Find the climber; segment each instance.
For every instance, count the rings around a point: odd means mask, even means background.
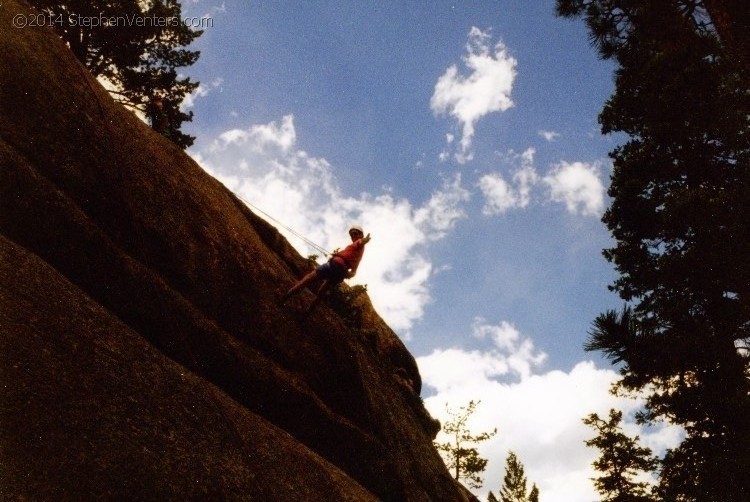
[[[322,283],[317,292],[316,297],[307,312],[311,311],[321,299],[323,294],[332,286],[340,283],[345,279],[354,277],[365,250],[365,246],[371,239],[369,232],[365,237],[362,227],[354,226],[349,229],[349,233],[352,243],[342,250],[333,254],[327,263],[320,265],[301,279],[280,298],[282,304],[291,297],[297,294],[302,288],[315,279],[322,279]]]
[[[169,139],[171,135],[173,110],[170,104],[160,97],[154,97],[147,106],[146,110],[146,114],[153,129]]]

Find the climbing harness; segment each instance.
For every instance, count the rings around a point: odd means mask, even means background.
[[[309,246],[323,254],[323,255],[327,257],[334,255],[302,234],[296,231],[271,215],[243,198],[235,193],[236,196],[250,208],[260,213],[277,224],[280,227],[287,231],[301,240]]]

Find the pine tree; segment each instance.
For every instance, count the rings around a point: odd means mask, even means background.
[[[528,498],[528,502],[539,502],[539,490],[536,484],[533,484],[532,489],[530,493]]]
[[[183,22],[180,3],[175,0],[72,0],[61,2],[54,0],[31,0],[32,4],[48,17],[49,22],[70,48],[75,55],[95,77],[106,82],[110,92],[117,101],[130,109],[139,110],[147,115],[153,127],[183,148],[190,146],[195,138],[181,132],[182,123],[192,120],[192,112],[186,113],[179,108],[185,97],[198,87],[198,83],[178,75],[177,69],[195,64],[200,52],[184,49],[203,32],[191,29]]]
[[[621,431],[622,412],[612,409],[609,413],[609,420],[603,420],[594,412],[582,421],[597,432],[596,438],[585,441],[586,446],[599,448],[601,455],[594,463],[594,467],[603,474],[593,481],[604,502],[651,502],[655,500],[651,495],[651,490],[649,484],[643,481],[636,481],[637,475],[653,471],[658,465],[658,461],[649,448],[638,446],[639,437],[630,438]]]
[[[505,502],[539,502],[539,489],[534,483],[530,492],[527,495],[527,480],[524,467],[514,452],[510,451],[506,461],[505,472],[503,485],[500,491],[500,501]],[[490,502],[499,500],[490,492],[488,500]]]
[[[460,407],[458,411],[447,410],[451,419],[443,426],[442,431],[449,437],[449,441],[445,443],[435,442],[436,448],[440,451],[449,470],[453,471],[454,477],[457,481],[464,480],[473,488],[478,488],[482,486],[483,480],[480,475],[486,469],[487,459],[480,457],[475,446],[468,447],[487,440],[496,434],[497,430],[473,435],[468,428],[467,422],[480,402],[475,403],[472,399],[467,406]]]
[[[686,439],[663,458],[659,492],[668,500],[733,502],[750,500],[750,309],[750,147],[750,91],[745,57],[750,30],[737,28],[747,16],[747,3],[731,0],[557,0],[559,14],[584,17],[601,56],[617,61],[616,90],[599,116],[603,133],[623,132],[629,139],[610,154],[613,160],[611,203],[603,218],[616,242],[605,254],[620,274],[613,287],[627,304],[621,312],[608,311],[597,318],[586,349],[601,351],[621,368],[620,391],[645,396],[646,404],[640,419],[646,423],[668,420],[685,428]]]
[[[492,492],[491,490],[488,494],[488,497],[487,502],[499,502],[498,500]]]
[[[500,498],[501,502],[527,502],[527,479],[525,475],[525,470],[522,464],[518,459],[514,452],[511,451],[506,460],[506,465],[503,485],[500,492]]]

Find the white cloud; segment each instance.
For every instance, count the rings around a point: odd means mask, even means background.
[[[552,201],[565,203],[568,211],[575,214],[592,215],[597,215],[601,213],[604,207],[604,195],[605,189],[600,177],[598,165],[581,162],[568,163],[563,161],[553,167],[552,171],[542,179],[547,184],[550,190],[550,197]]]
[[[504,320],[500,325],[488,325],[483,318],[476,318],[472,327],[473,335],[478,338],[490,337],[497,349],[508,354],[502,358],[507,362],[509,369],[524,378],[530,377],[533,367],[541,365],[548,357],[545,353],[535,351],[533,343],[529,338],[521,339],[521,334],[513,325]]]
[[[508,158],[518,165],[512,177],[513,185],[509,184],[499,172],[490,173],[481,177],[478,184],[485,198],[485,202],[482,212],[486,215],[492,215],[501,214],[510,209],[527,207],[531,199],[531,191],[539,178],[534,167],[535,148],[530,148],[519,155],[509,151]]]
[[[551,142],[560,137],[560,134],[554,131],[543,130],[539,130],[538,133],[541,137],[543,137],[546,141]]]
[[[469,192],[461,186],[460,174],[445,180],[422,205],[415,205],[409,200],[397,197],[385,191],[379,194],[364,193],[354,197],[344,194],[336,183],[334,169],[325,159],[313,157],[298,149],[293,115],[287,115],[278,123],[254,125],[246,129],[232,129],[221,134],[207,147],[191,153],[196,161],[238,195],[319,245],[329,250],[348,244],[347,230],[352,223],[361,223],[372,238],[357,276],[350,284],[367,283],[368,291],[378,311],[394,329],[408,331],[414,323],[422,317],[425,305],[430,301],[428,284],[435,268],[426,253],[430,242],[445,236],[465,214],[462,207],[469,197]],[[317,252],[282,228],[278,228],[303,255]]]
[[[583,442],[595,434],[581,422],[583,418],[593,412],[605,417],[611,407],[622,410],[625,417],[624,428],[628,434],[640,434],[643,443],[659,453],[679,442],[682,433],[674,426],[643,429],[634,422],[633,413],[642,404],[634,400],[614,396],[608,391],[618,376],[614,370],[597,368],[593,362],[580,362],[570,372],[556,371],[539,372],[546,355],[533,347],[533,343],[508,322],[492,325],[481,319],[476,319],[471,329],[475,337],[492,340],[493,346],[487,350],[467,350],[459,348],[437,349],[427,356],[417,358],[426,392],[433,392],[424,402],[432,415],[444,422],[447,417],[446,405],[455,410],[473,400],[481,402],[469,424],[474,433],[498,429],[497,436],[479,446],[480,455],[489,460],[482,489],[475,492],[483,501],[490,489],[497,494],[502,482],[505,460],[509,451],[514,451],[524,465],[529,483],[537,483],[541,493],[541,499],[547,502],[585,501],[598,499],[590,478],[597,476],[590,463],[600,454],[597,450],[586,447]]]
[[[492,49],[488,44],[491,38],[490,34],[472,26],[466,47],[467,53],[462,59],[470,73],[466,76],[460,74],[457,65],[451,65],[437,81],[430,103],[431,110],[436,114],[447,114],[456,119],[462,130],[462,136],[455,158],[460,164],[472,160],[471,144],[475,133],[475,125],[480,118],[492,112],[504,111],[513,106],[513,102],[510,97],[516,73],[517,61],[509,55],[504,43],[498,42]],[[449,137],[448,144],[452,143],[453,138]]]
[[[414,221],[428,232],[427,239],[434,240],[444,237],[454,226],[456,222],[466,216],[462,204],[470,199],[470,192],[461,186],[461,174],[456,174],[453,180],[444,180],[442,189],[434,192],[429,200],[421,207],[414,211]]]
[[[201,17],[204,19],[210,18],[217,14],[226,14],[227,12],[225,2],[221,2],[221,5],[216,5],[208,6],[208,12]],[[203,2],[200,0],[191,0],[192,5],[196,7]]]
[[[499,171],[489,173],[481,176],[477,184],[483,194],[485,201],[482,211],[486,216],[500,215],[511,209],[525,208],[532,202],[532,198],[540,199],[545,198],[553,202],[564,203],[569,213],[587,216],[598,216],[603,212],[605,188],[602,182],[598,163],[575,162],[571,163],[563,161],[551,165],[547,175],[540,177],[537,173],[534,163],[535,149],[531,147],[519,154],[511,150],[504,154],[498,153],[503,162],[512,166],[512,173],[510,181]],[[535,188],[541,181],[547,189],[546,194]]]
[[[205,97],[211,92],[217,89],[221,89],[223,82],[223,78],[217,77],[208,84],[201,83],[192,93],[186,95],[180,106],[182,110],[185,110],[193,107],[197,99]]]
[[[515,172],[513,176],[513,179],[517,187],[517,202],[519,207],[523,208],[528,206],[530,202],[530,196],[532,187],[538,182],[538,176],[533,166],[534,165],[524,165]]]
[[[428,356],[419,358],[418,362],[424,383],[443,394],[463,393],[466,388],[481,387],[494,378],[507,375],[515,375],[524,379],[530,375],[532,367],[541,365],[547,356],[542,352],[536,351],[530,339],[522,337],[513,325],[504,321],[498,325],[491,325],[481,318],[476,318],[472,326],[473,336],[480,339],[489,338],[493,344],[492,348],[486,351],[468,351],[458,348],[438,349]]]
[[[485,197],[485,204],[483,208],[483,214],[490,215],[501,214],[512,208],[517,207],[516,195],[514,194],[512,189],[499,173],[491,173],[481,177],[479,181],[479,186]]]
[[[219,13],[225,14],[227,12],[225,2],[222,2],[221,5],[211,7],[210,12],[203,16],[209,18],[213,16],[214,14]]]

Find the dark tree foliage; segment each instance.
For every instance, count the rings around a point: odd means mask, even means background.
[[[441,452],[449,470],[453,471],[454,477],[457,481],[464,480],[470,486],[474,488],[481,488],[483,481],[481,474],[486,468],[487,460],[479,455],[475,445],[489,439],[496,434],[497,430],[476,434],[472,434],[467,425],[469,419],[479,403],[472,400],[467,406],[460,407],[458,411],[448,410],[451,419],[443,426],[442,431],[448,436],[449,441],[443,443],[435,442],[436,448]]]
[[[707,11],[725,48],[728,57],[735,60],[743,73],[746,79],[750,79],[750,11],[746,0],[704,0],[703,5]]]
[[[602,502],[651,502],[655,500],[647,483],[635,479],[639,474],[655,470],[659,461],[653,456],[651,450],[638,445],[638,437],[630,438],[621,431],[622,412],[610,410],[608,420],[601,419],[595,412],[582,421],[597,432],[597,436],[584,442],[587,446],[599,448],[601,455],[594,463],[594,467],[603,474],[594,480],[597,490],[602,496]]]
[[[514,452],[510,452],[506,460],[505,473],[500,493],[500,502],[530,502],[530,496],[527,492],[527,480],[523,465],[517,457]],[[536,490],[534,494],[538,500],[538,491],[535,484],[532,491]]]
[[[47,16],[49,23],[59,34],[77,57],[94,76],[111,84],[110,93],[125,106],[139,110],[147,115],[153,127],[183,148],[190,146],[195,138],[181,132],[182,122],[192,121],[192,112],[186,114],[178,108],[185,97],[198,87],[198,83],[178,75],[177,69],[195,64],[200,53],[185,48],[203,32],[189,28],[183,21],[180,3],[174,0],[32,0],[32,4]]]
[[[528,501],[529,502],[539,502],[539,490],[535,483],[532,487],[532,488],[529,494]]]
[[[621,367],[620,391],[642,393],[646,399],[643,423],[665,419],[685,428],[687,438],[663,460],[660,491],[665,500],[706,501],[750,501],[750,213],[750,91],[742,57],[750,30],[733,30],[734,40],[722,39],[722,32],[746,21],[731,18],[738,4],[732,1],[648,0],[557,0],[558,14],[584,18],[600,55],[617,61],[616,90],[599,115],[603,133],[622,132],[630,139],[612,152],[613,172],[609,194],[613,201],[603,218],[617,243],[604,253],[621,275],[612,287],[630,305],[621,312],[606,312],[596,320],[587,349],[602,351]],[[712,21],[718,11],[725,15],[722,28]]]
[[[497,499],[494,494],[490,491],[488,495],[488,502],[539,502],[539,489],[534,483],[531,490],[527,495],[527,480],[523,465],[517,457],[514,452],[510,452],[506,460],[505,472],[503,485],[500,492],[500,499]]]

